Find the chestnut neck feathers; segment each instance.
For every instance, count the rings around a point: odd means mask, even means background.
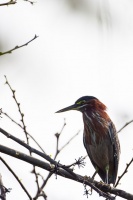
[[[93,143],[94,141],[92,141],[94,137],[93,137],[95,133],[97,136],[97,142],[96,140],[95,143],[99,143],[101,139],[106,137],[108,133],[108,128],[109,124],[111,121],[107,113],[106,112],[106,106],[98,100],[96,99],[95,99],[88,102],[88,106],[86,106],[82,112],[83,114],[83,119],[84,123],[87,123],[87,126],[84,126],[86,130],[86,127],[90,133],[90,136],[92,136],[92,140],[91,138],[89,139],[90,143]],[[86,131],[85,129],[84,134]]]

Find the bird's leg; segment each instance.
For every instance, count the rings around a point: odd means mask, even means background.
[[[106,173],[106,179],[105,181],[108,185],[109,180],[108,179],[109,165],[107,165],[105,169]]]
[[[96,166],[96,171],[94,173],[92,177],[93,180],[94,178],[98,172],[98,168]]]
[[[96,167],[96,169],[92,177],[93,181],[94,179],[94,178],[98,172],[98,167]],[[92,188],[90,189],[91,191],[92,194]]]

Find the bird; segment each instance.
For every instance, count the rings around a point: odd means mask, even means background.
[[[84,128],[83,135],[83,142],[88,155],[92,164],[99,175],[103,182],[107,184],[111,184],[115,185],[116,180],[118,171],[119,160],[120,156],[120,144],[115,126],[106,111],[107,107],[99,100],[96,97],[92,96],[84,96],[80,98],[72,105],[58,111],[55,113],[59,113],[72,110],[80,111],[82,113],[83,119]]]

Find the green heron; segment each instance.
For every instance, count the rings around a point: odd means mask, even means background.
[[[120,150],[120,146],[115,126],[106,112],[106,106],[96,98],[92,96],[86,96],[79,98],[74,104],[58,111],[55,113],[58,113],[71,110],[75,110],[80,111],[83,115],[84,129],[83,138],[83,142],[86,149],[88,155],[91,161],[97,172],[101,178],[105,183],[110,184],[112,183],[114,186],[116,179],[118,170],[119,158]]]

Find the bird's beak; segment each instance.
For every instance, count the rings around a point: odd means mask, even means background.
[[[70,106],[62,109],[56,112],[57,113],[68,111],[73,110],[77,110],[77,106],[78,105],[74,104]]]

